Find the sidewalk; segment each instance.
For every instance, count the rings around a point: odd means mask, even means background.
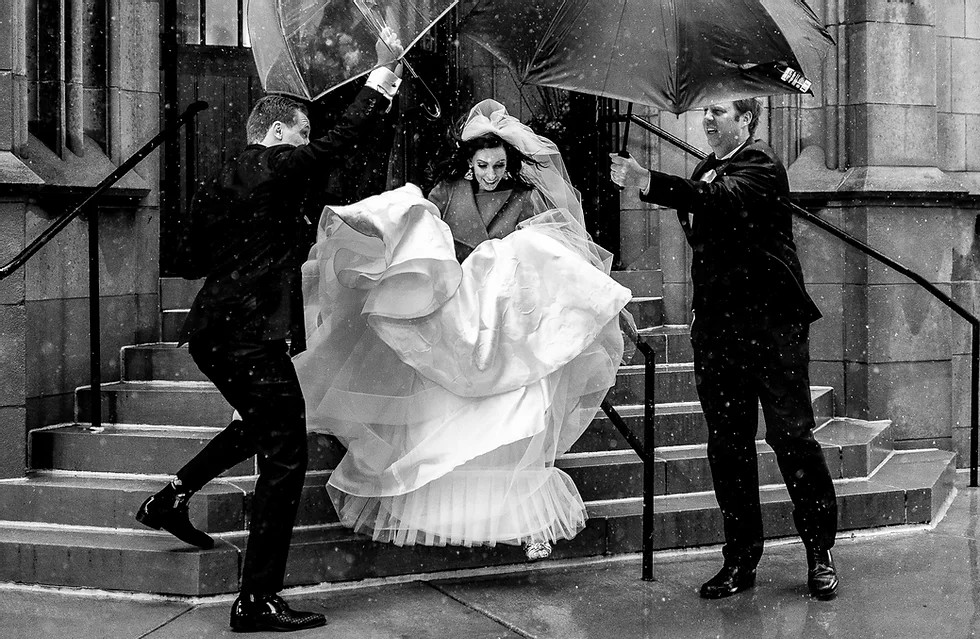
[[[476,571],[415,577],[416,581],[394,580],[290,590],[283,594],[295,608],[325,612],[327,627],[292,634],[260,633],[245,636],[308,639],[460,639],[533,638],[541,639],[736,638],[967,638],[980,635],[980,548],[977,543],[980,490],[967,487],[968,474],[958,473],[956,494],[938,525],[842,537],[834,550],[842,582],[839,598],[829,602],[814,601],[806,594],[804,551],[799,543],[771,543],[762,560],[755,589],[723,601],[699,600],[696,588],[719,568],[720,549],[656,555],[654,582],[641,582],[639,555],[594,561],[547,562],[510,572]],[[212,639],[243,636],[230,632],[228,618],[232,596],[200,601],[179,601],[152,597],[0,586],[0,639]]]

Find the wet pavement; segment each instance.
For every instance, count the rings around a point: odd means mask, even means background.
[[[829,602],[812,600],[806,593],[804,548],[798,543],[771,543],[760,565],[755,589],[718,602],[698,599],[697,587],[721,565],[719,549],[656,555],[654,582],[641,582],[639,555],[596,561],[547,562],[509,572],[494,570],[424,576],[421,580],[389,580],[291,590],[283,593],[294,608],[321,611],[329,617],[326,627],[292,634],[256,633],[249,636],[348,639],[455,639],[536,638],[540,639],[725,638],[739,639],[776,638],[963,638],[977,636],[980,625],[980,547],[978,541],[980,490],[967,487],[967,474],[957,475],[957,491],[943,519],[936,525],[841,537],[834,552],[842,578],[840,596]],[[227,626],[232,597],[186,600],[0,585],[0,639],[173,639],[237,637]]]

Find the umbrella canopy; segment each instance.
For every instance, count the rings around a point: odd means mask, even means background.
[[[455,5],[456,0],[249,0],[247,8],[248,30],[253,54],[261,83],[266,92],[285,94],[308,100],[315,100],[332,90],[370,72],[376,63],[375,44],[383,27],[389,26],[397,33],[406,51],[420,39],[430,27]]]
[[[803,71],[817,72],[827,46],[834,42],[804,0],[478,0],[460,22],[460,33],[476,41],[515,70],[523,82],[599,95],[648,105],[678,113],[719,102],[769,94],[809,92],[811,83]]]

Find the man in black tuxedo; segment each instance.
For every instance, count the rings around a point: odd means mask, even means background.
[[[303,214],[306,197],[333,171],[343,166],[358,144],[367,139],[390,106],[399,83],[396,72],[403,49],[397,35],[386,29],[376,47],[379,65],[338,122],[325,136],[312,140],[306,107],[283,96],[266,96],[257,102],[247,122],[248,146],[222,169],[218,185],[229,203],[206,220],[213,258],[211,270],[187,317],[181,335],[196,363],[240,415],[179,471],[173,481],[141,505],[136,518],[149,527],[167,530],[185,542],[207,549],[213,546],[212,538],[189,523],[187,501],[210,480],[256,454],[259,472],[253,495],[247,545],[241,576],[241,592],[231,611],[231,628],[236,631],[291,631],[325,625],[322,614],[293,611],[277,594],[283,587],[288,551],[308,461],[305,404],[287,348],[287,339],[302,320],[300,293],[301,266],[310,248],[309,223]]]
[[[641,200],[676,209],[692,251],[693,314],[691,330],[697,388],[708,428],[708,458],[725,529],[724,567],[701,587],[701,597],[712,599],[729,596],[752,587],[764,544],[755,438],[758,430],[757,406],[760,401],[767,425],[766,441],[773,449],[794,506],[794,520],[807,550],[809,590],[819,599],[835,596],[839,582],[831,553],[837,527],[836,493],[820,446],[813,436],[814,420],[809,389],[809,324],[821,316],[807,292],[792,233],[792,213],[780,201],[790,196],[786,171],[768,144],[752,138],[762,105],[753,99],[712,105],[704,110],[703,127],[713,152],[697,166],[690,180],[642,168],[634,159],[612,155],[611,179],[620,186],[639,188]]]

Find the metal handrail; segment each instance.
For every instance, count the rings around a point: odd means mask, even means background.
[[[644,438],[641,442],[632,431],[612,404],[606,399],[601,402],[600,406],[613,424],[640,458],[643,463],[642,530],[642,581],[653,581],[654,519],[654,508],[655,478],[654,468],[655,448],[654,425],[656,396],[655,351],[636,331],[630,324],[629,329],[624,332],[636,345],[644,357]]]
[[[163,143],[208,106],[203,100],[191,104],[173,123],[162,130],[102,180],[88,196],[73,209],[58,218],[12,259],[0,268],[0,281],[13,274],[69,224],[74,219],[89,210],[101,195]],[[90,347],[91,423],[92,428],[101,428],[101,363],[99,267],[98,246],[98,214],[91,216],[88,226],[88,251]]]
[[[208,102],[196,101],[189,106],[171,127],[166,128],[161,131],[99,183],[90,195],[72,210],[64,214],[56,220],[16,256],[0,268],[0,281],[14,273],[76,217],[87,211],[93,201],[110,188],[160,145],[163,141],[200,112],[208,107]]]
[[[816,215],[804,209],[789,198],[784,196],[778,200],[800,218],[824,230],[864,253],[912,280],[966,320],[972,328],[971,383],[971,434],[970,487],[978,487],[978,461],[980,446],[980,397],[977,390],[980,385],[980,320],[919,274]],[[707,154],[677,137],[638,116],[630,114],[622,120],[633,123],[699,159],[703,159]]]

